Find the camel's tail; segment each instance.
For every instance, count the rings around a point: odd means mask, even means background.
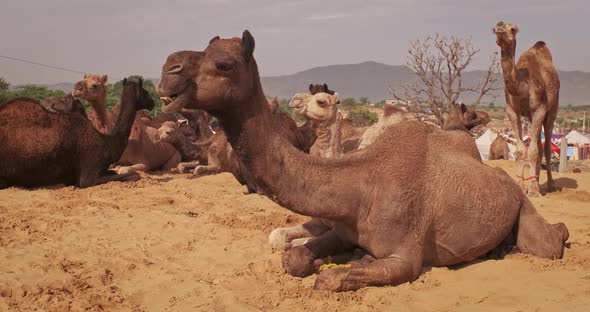
[[[516,245],[522,252],[545,258],[554,259],[561,259],[563,256],[564,248],[569,237],[569,232],[565,224],[561,223],[553,224],[548,223],[537,211],[528,198],[524,198],[524,201],[520,211],[519,220],[517,226],[517,240]]]

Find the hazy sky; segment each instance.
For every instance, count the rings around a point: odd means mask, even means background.
[[[355,63],[370,60],[396,65],[405,63],[408,44],[410,40],[438,32],[449,35],[471,36],[482,52],[472,69],[483,67],[488,55],[497,50],[491,29],[498,20],[519,23],[520,29],[517,54],[538,40],[546,41],[554,56],[554,61],[559,69],[590,71],[590,3],[586,0],[514,0],[510,1],[458,0],[368,0],[358,1],[336,0],[309,1],[305,0],[140,0],[0,0],[0,55],[6,55],[93,73],[106,73],[115,78],[137,73],[149,77],[159,77],[161,65],[169,53],[182,49],[203,50],[212,36],[232,37],[241,35],[243,29],[249,29],[256,39],[255,55],[263,76],[289,74],[316,66]],[[0,59],[0,75],[13,84],[30,82],[47,83],[78,80],[81,75],[42,68]]]

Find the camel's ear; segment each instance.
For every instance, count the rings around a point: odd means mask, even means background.
[[[313,88],[313,84],[310,84],[309,87],[310,94],[311,93]]]
[[[106,74],[102,76],[101,75],[100,80],[103,85],[107,83],[108,77]]]
[[[255,46],[255,42],[253,37],[249,31],[247,30],[246,29],[243,33],[241,41],[241,53],[243,58],[248,62],[252,59]]]
[[[89,77],[89,74],[84,74],[83,80],[84,79],[85,79]]]
[[[516,23],[516,25],[514,25],[513,29],[515,34],[519,32],[519,27]]]
[[[138,83],[139,87],[142,88],[143,86],[143,79],[141,78],[139,78]]]
[[[327,84],[325,82],[324,84],[323,87],[324,85],[324,90],[327,92],[329,89]]]
[[[212,38],[209,42],[209,44],[211,44],[216,41],[220,39],[220,37],[218,36],[216,36]]]
[[[463,103],[460,104],[461,112],[464,113],[467,111],[467,106]]]
[[[127,78],[124,78],[123,81],[123,85],[126,85],[127,83]]]

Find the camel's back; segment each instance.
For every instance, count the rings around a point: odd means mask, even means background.
[[[560,83],[556,68],[553,62],[552,55],[545,42],[539,41],[520,56],[519,60],[516,66],[517,72],[517,77],[522,75],[522,79],[529,79],[536,80],[538,84],[550,89],[555,88],[559,91]]]
[[[0,143],[0,177],[12,184],[28,186],[44,185],[58,183],[74,183],[75,176],[74,169],[77,165],[72,161],[79,153],[78,137],[84,134],[82,126],[86,119],[80,114],[55,113],[49,112],[39,105],[37,101],[29,99],[19,99],[5,104],[0,109]]]

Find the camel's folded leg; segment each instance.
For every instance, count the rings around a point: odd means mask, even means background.
[[[368,286],[397,285],[407,282],[415,281],[421,273],[421,257],[410,259],[394,255],[389,257],[380,259],[370,262],[361,263],[350,268],[332,268],[321,271],[315,283],[314,288],[321,290],[340,291],[353,291]]]
[[[545,258],[554,259],[560,259],[563,255],[564,248],[569,237],[569,233],[567,228],[564,223],[552,224],[548,223],[536,210],[529,200],[526,198],[521,210],[517,228],[517,232],[516,244],[521,252],[526,253]]]
[[[141,178],[139,174],[135,172],[131,172],[123,174],[107,174],[96,177],[84,177],[80,179],[79,186],[80,188],[84,188],[106,183],[114,181],[128,182],[132,181],[136,181]]]
[[[316,259],[321,258],[351,250],[354,246],[341,240],[333,230],[331,230],[311,240],[303,245],[286,249],[282,256],[283,267],[290,275],[298,277],[304,277],[313,274],[316,270],[314,263]]]
[[[151,168],[147,165],[142,163],[138,164],[135,164],[131,166],[121,166],[116,168],[116,172],[121,175],[122,174],[126,174],[139,171],[147,172]]]
[[[214,165],[208,165],[202,166],[204,165],[200,165],[196,167],[193,173],[195,175],[208,175],[215,174],[219,173],[221,169],[220,166]]]
[[[5,180],[0,179],[0,189],[3,189],[9,187],[8,181],[7,183]]]
[[[313,237],[318,236],[331,229],[319,219],[315,218],[305,223],[290,227],[284,228],[278,228],[273,230],[269,236],[269,241],[271,245],[274,250],[282,250],[287,244],[296,239],[303,238]]]
[[[179,173],[188,173],[192,171],[199,165],[199,161],[195,161],[191,162],[181,162],[177,167]]]

